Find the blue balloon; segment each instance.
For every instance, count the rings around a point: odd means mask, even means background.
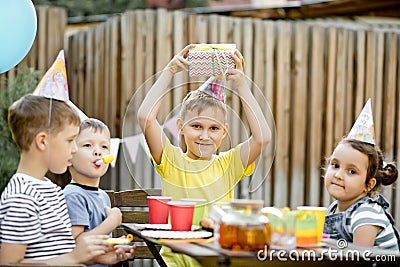
[[[27,55],[33,44],[37,30],[37,21],[36,12],[33,3],[29,0],[0,0],[0,73],[5,72],[14,67],[23,60],[23,58]]]

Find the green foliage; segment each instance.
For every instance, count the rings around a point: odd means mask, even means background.
[[[146,6],[146,0],[82,0],[67,1],[63,0],[33,0],[34,5],[46,5],[62,7],[66,9],[69,17],[82,16],[86,16],[104,14],[108,14],[121,13],[129,9],[144,9]]]
[[[31,71],[27,66],[18,68],[17,75],[11,80],[5,78],[1,80],[0,87],[0,160],[0,192],[2,192],[5,186],[14,172],[16,171],[19,159],[19,153],[17,147],[12,139],[7,120],[8,112],[8,107],[19,98],[28,93],[32,93],[37,85],[41,75],[40,71]]]
[[[45,5],[62,7],[66,9],[69,17],[86,16],[108,14],[122,13],[128,10],[141,9],[145,9],[147,5],[147,0],[76,0],[72,1],[58,0],[33,0],[34,5]],[[188,8],[203,7],[208,5],[208,0],[181,0],[183,5]],[[175,0],[170,2],[176,2]],[[216,0],[221,1],[223,0]]]

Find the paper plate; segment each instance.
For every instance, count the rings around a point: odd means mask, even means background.
[[[212,232],[200,231],[194,231],[196,232],[190,231],[162,231],[144,230],[140,233],[144,236],[152,238],[174,239],[187,239],[204,238],[208,238],[212,236]]]
[[[171,230],[171,225],[169,224],[134,224],[134,226],[140,230],[148,229],[151,230]]]
[[[144,229],[153,230],[171,230],[171,224],[134,224],[135,227],[140,230],[146,230]],[[192,231],[198,230],[200,227],[196,225],[192,225]]]

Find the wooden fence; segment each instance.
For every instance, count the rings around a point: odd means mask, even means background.
[[[243,54],[246,61],[245,73],[254,82],[252,88],[274,130],[274,140],[261,156],[254,175],[243,180],[237,188],[236,197],[264,199],[265,205],[286,206],[294,208],[298,205],[319,205],[328,206],[331,200],[324,187],[322,176],[323,159],[330,154],[337,143],[349,130],[368,98],[372,98],[377,142],[383,149],[387,161],[396,160],[400,167],[400,57],[399,26],[384,24],[371,24],[343,19],[285,20],[266,20],[209,15],[200,15],[160,9],[128,11],[94,27],[69,36],[65,47],[71,100],[89,116],[96,117],[109,124],[113,137],[133,136],[140,133],[135,114],[137,109],[154,80],[155,74],[163,68],[174,55],[189,43],[235,43]],[[160,187],[160,180],[141,146],[134,164],[125,149],[121,149],[117,167],[111,170],[101,183],[105,188],[117,190],[140,187]],[[175,114],[186,91],[195,88],[195,81],[182,74],[174,79],[170,94],[163,99],[162,112],[158,120],[162,123]],[[228,103],[232,109],[230,113],[230,140],[223,145],[223,149],[236,144],[248,136],[246,121],[241,117],[240,100],[232,92],[228,97]],[[392,205],[392,212],[396,217],[400,216],[399,184],[386,188],[385,193]],[[35,49],[40,49],[41,66],[56,56],[57,52],[44,48],[35,42]],[[39,35],[42,17],[39,10]],[[52,56],[42,58],[42,52]]]

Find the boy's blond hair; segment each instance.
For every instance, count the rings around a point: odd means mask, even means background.
[[[90,128],[91,129],[95,132],[100,131],[101,133],[104,131],[108,133],[110,136],[110,131],[107,125],[103,122],[97,119],[93,118],[88,118],[81,122],[80,125],[79,133],[83,132],[82,131]]]
[[[51,134],[56,134],[62,131],[66,125],[74,125],[79,126],[80,120],[79,116],[76,111],[63,101],[56,100],[30,94],[28,94],[18,100],[11,105],[8,110],[8,122],[12,135],[13,139],[17,145],[20,151],[28,151],[36,135],[42,131],[47,131]]]
[[[195,110],[199,113],[200,113],[205,109],[209,107],[214,107],[220,109],[224,114],[225,119],[226,117],[227,109],[225,104],[211,96],[203,92],[198,90],[194,90],[194,91],[189,92],[185,97],[182,102],[180,113],[180,117],[181,117],[183,121],[187,112]]]

